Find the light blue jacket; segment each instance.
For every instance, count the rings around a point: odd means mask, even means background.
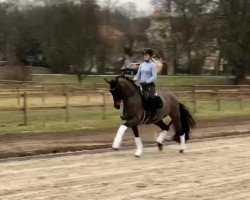
[[[134,76],[134,80],[139,81],[141,83],[145,82],[148,83],[152,83],[156,80],[157,76],[157,70],[156,65],[155,63],[151,61],[152,62],[145,62],[140,65],[137,73],[135,77]]]

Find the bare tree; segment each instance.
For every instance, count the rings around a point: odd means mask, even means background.
[[[222,57],[226,59],[232,67],[236,78],[234,83],[239,84],[244,83],[246,80],[247,69],[248,71],[250,67],[250,2],[247,0],[240,0],[236,1],[230,0],[219,0],[219,11],[218,9],[219,16],[219,41]]]

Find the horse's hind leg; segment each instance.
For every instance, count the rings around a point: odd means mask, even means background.
[[[159,151],[162,151],[163,147],[163,143],[167,135],[169,128],[169,126],[171,123],[168,125],[161,120],[161,121],[156,122],[155,125],[161,128],[162,132],[159,135],[156,141],[158,146]]]
[[[180,116],[178,115],[173,115],[175,116],[171,116],[172,120],[173,120],[173,124],[175,128],[175,132],[176,132],[174,136],[174,141],[178,142],[179,144],[180,142],[180,151],[178,152],[183,153],[184,153],[185,148],[186,150],[185,139],[185,133],[183,131],[181,124]]]
[[[135,141],[136,147],[137,148],[135,154],[136,157],[140,157],[142,155],[143,151],[143,145],[140,137],[139,134],[137,126],[136,125],[131,127],[133,131],[135,137]]]
[[[185,137],[185,132],[184,134],[180,136],[181,147],[179,152],[182,153],[184,153],[185,148],[186,150]]]

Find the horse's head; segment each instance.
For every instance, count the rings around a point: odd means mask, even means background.
[[[108,79],[104,79],[110,86],[110,92],[112,95],[114,103],[114,107],[117,109],[120,109],[121,99],[122,101],[122,95],[121,86],[119,84],[118,78],[115,79],[110,81],[106,80]]]
[[[129,78],[125,76],[121,75],[110,81],[106,80],[108,79],[104,79],[110,86],[110,91],[113,97],[114,102],[114,106],[116,109],[120,109],[120,105],[122,100],[126,101],[130,98],[134,97],[135,92],[136,93],[140,94],[140,92],[139,88],[134,82],[134,81]]]

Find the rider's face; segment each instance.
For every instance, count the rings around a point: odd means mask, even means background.
[[[150,59],[150,55],[148,54],[144,54],[144,60],[147,61]]]

